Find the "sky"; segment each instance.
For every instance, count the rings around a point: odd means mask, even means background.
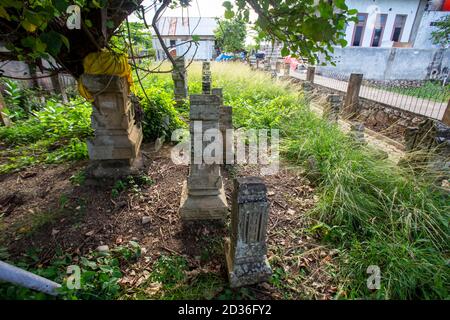
[[[176,17],[187,16],[189,13],[189,16],[198,17],[198,16],[205,17],[223,17],[225,9],[222,4],[225,0],[191,0],[191,6],[187,9],[178,8],[174,9],[168,9],[164,12],[163,16],[178,16]],[[151,9],[146,15],[146,21],[150,22],[154,14],[154,9]],[[144,0],[142,4],[147,7],[153,4],[154,0]],[[134,17],[129,19],[132,21],[138,21],[138,19]]]
[[[214,17],[223,18],[225,10],[222,4],[223,4],[224,0],[191,0],[191,4],[189,8],[184,8],[178,7],[174,9],[166,9],[162,16],[171,17],[179,17],[183,16],[198,17]],[[151,8],[146,14],[146,21],[150,25],[155,12],[154,8]],[[254,32],[248,28],[246,43],[249,44],[253,43]],[[145,0],[141,3],[144,7],[148,7],[154,3],[154,0]],[[130,16],[130,21],[140,21],[139,18],[134,15]],[[251,20],[255,20],[256,14],[251,12],[250,16]]]

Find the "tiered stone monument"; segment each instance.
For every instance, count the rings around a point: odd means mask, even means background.
[[[208,61],[204,61],[202,65],[202,93],[205,94],[210,94],[211,92],[211,83],[212,81],[210,67],[210,62]]]
[[[183,105],[184,100],[188,97],[187,74],[185,65],[185,61],[184,57],[180,57],[175,59],[175,66],[172,72],[172,77],[174,84],[174,96],[177,106]]]
[[[183,187],[179,211],[183,220],[206,220],[211,219],[224,220],[228,211],[228,207],[224,190],[220,167],[220,163],[207,164],[203,156],[203,151],[211,142],[202,140],[205,130],[212,129],[219,130],[219,114],[220,98],[215,95],[190,95],[190,123],[191,145],[191,160],[187,182]],[[201,155],[196,155],[194,149],[197,145],[201,145]]]
[[[117,76],[82,74],[81,79],[82,83],[94,98],[93,110],[91,118],[94,131],[94,137],[88,140],[87,144],[91,163],[88,169],[88,173],[91,177],[98,178],[115,178],[135,173],[140,166],[141,159],[139,151],[143,136],[141,125],[135,120],[134,108],[131,102],[130,97],[129,86],[126,78]]]
[[[223,89],[221,88],[212,88],[211,90],[211,94],[215,95],[219,97],[219,108],[223,107]]]
[[[269,204],[267,196],[267,189],[262,179],[258,177],[247,177],[245,178],[239,178],[234,181],[234,187],[232,207],[231,226],[231,238],[225,240],[225,250],[227,267],[230,285],[233,288],[257,283],[267,281],[271,275],[272,271],[267,259],[267,249],[266,238],[269,210]]]
[[[324,119],[331,122],[337,122],[339,118],[340,109],[342,104],[342,99],[340,95],[328,95],[327,98],[327,103],[324,109],[323,116]]]
[[[234,156],[233,143],[234,139],[233,132],[228,130],[233,129],[232,118],[232,106],[223,106],[223,93],[222,88],[213,88],[211,92],[214,95],[218,96],[220,100],[219,117],[219,125],[222,136],[223,142],[223,164],[234,164]]]

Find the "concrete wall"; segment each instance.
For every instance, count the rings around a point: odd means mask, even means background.
[[[450,12],[438,11],[426,11],[423,16],[415,39],[414,48],[437,48],[440,46],[433,44],[432,40],[431,35],[433,31],[438,29],[431,24],[438,21],[446,16],[450,15]],[[446,48],[450,47],[449,43]]]
[[[198,48],[196,53],[196,47],[194,43],[189,49],[189,43],[182,44],[189,39],[186,37],[167,37],[163,40],[168,47],[170,46],[170,40],[175,40],[177,45],[176,50],[178,56],[182,55],[187,51],[184,59],[189,60],[193,58],[196,60],[212,60],[215,55],[215,51],[214,44],[215,46],[214,38],[211,37],[207,38],[201,38],[198,42]],[[165,55],[159,42],[155,37],[153,40],[153,47],[156,52],[156,60],[164,60]]]
[[[450,69],[450,49],[425,49],[403,48],[367,48],[353,47],[349,48],[335,48],[334,60],[337,66],[316,67],[319,72],[328,72],[341,73],[347,75],[351,73],[363,73],[365,78],[375,80],[426,80],[432,78],[439,78],[439,76]]]
[[[381,43],[381,47],[392,47],[393,43],[391,39],[395,18],[397,14],[407,15],[407,18],[400,42],[408,42],[410,37],[411,32],[419,6],[420,0],[374,0],[370,1],[364,0],[347,0],[346,3],[349,7],[349,8],[356,9],[361,13],[367,13],[368,16],[363,38],[362,47],[370,47],[377,14],[388,14],[386,25]],[[354,29],[354,23],[352,22],[348,24],[346,32],[346,39],[351,46]]]

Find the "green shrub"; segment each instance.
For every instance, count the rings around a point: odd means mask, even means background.
[[[0,143],[9,147],[0,151],[0,155],[5,159],[0,165],[0,174],[23,168],[23,167],[39,163],[59,163],[65,161],[84,159],[88,157],[87,147],[85,141],[92,133],[90,116],[92,109],[91,105],[80,98],[71,100],[70,105],[65,105],[53,100],[48,100],[46,106],[40,110],[35,112],[27,119],[16,122],[13,126],[7,127],[0,127]]]
[[[175,103],[171,94],[167,92],[164,88],[160,88],[156,86],[150,86],[145,89],[146,97],[142,91],[138,93],[141,100],[141,104],[144,112],[143,123],[143,132],[145,141],[150,141],[163,136],[170,139],[172,131],[183,126],[183,122],[179,118],[178,111],[174,108]]]
[[[122,270],[138,259],[141,254],[141,248],[136,242],[130,241],[128,244],[112,248],[109,253],[105,253],[91,252],[84,256],[78,257],[75,259],[70,256],[59,251],[47,266],[43,267],[31,267],[39,260],[36,252],[31,252],[25,256],[24,260],[11,263],[26,270],[61,284],[62,285],[58,299],[73,300],[83,299],[84,300],[94,300],[99,299],[103,300],[112,299],[117,299],[122,293],[122,289],[118,283],[123,274]],[[0,297],[9,300],[21,300],[23,299],[30,300],[57,299],[42,293],[8,283],[0,283]],[[67,287],[67,267],[71,265],[75,265],[79,267],[81,272],[80,284],[81,288],[77,289],[71,289]],[[3,259],[7,260],[8,256],[3,253]]]
[[[23,120],[31,116],[32,112],[39,110],[46,105],[44,104],[40,98],[41,94],[36,94],[35,90],[23,87],[16,81],[8,79],[0,79],[0,90],[2,91],[6,106],[6,110],[3,110],[13,122]]]

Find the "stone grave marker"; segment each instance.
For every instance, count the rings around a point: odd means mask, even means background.
[[[143,136],[141,125],[136,119],[134,107],[131,102],[128,82],[126,78],[117,76],[82,74],[81,80],[86,89],[94,96],[92,118],[92,127],[94,130],[94,136],[87,141],[89,156],[91,163],[88,169],[88,173],[91,177],[106,178],[115,178],[135,173],[141,165],[140,148],[142,142]]]
[[[188,97],[187,74],[185,64],[185,60],[183,57],[175,58],[175,67],[172,73],[172,77],[174,84],[174,96],[177,106],[183,105],[184,100]]]
[[[267,249],[266,238],[269,210],[269,204],[267,196],[267,189],[262,179],[258,177],[235,178],[232,205],[231,228],[231,237],[225,241],[225,250],[227,267],[230,285],[233,288],[257,283],[267,281],[271,275],[272,271],[267,259]]]
[[[215,129],[219,133],[219,114],[220,98],[215,95],[190,95],[190,108],[191,162],[189,168],[189,175],[187,181],[183,187],[179,211],[183,220],[206,220],[211,219],[224,220],[228,211],[228,207],[224,190],[220,167],[220,163],[206,163],[203,152],[212,141],[204,141],[203,136],[206,130],[211,129]],[[200,145],[202,153],[199,155],[194,152],[194,147]]]

